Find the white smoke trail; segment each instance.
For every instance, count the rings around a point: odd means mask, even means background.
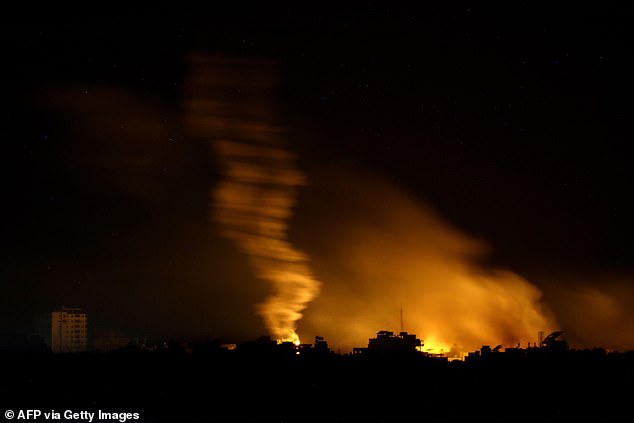
[[[292,246],[287,237],[288,222],[293,213],[298,188],[306,183],[305,176],[296,165],[296,157],[285,146],[283,128],[275,124],[271,104],[275,84],[272,64],[264,61],[212,59],[198,56],[191,59],[190,88],[186,104],[189,127],[196,136],[211,140],[221,168],[222,180],[212,192],[214,219],[219,223],[222,234],[236,244],[248,257],[257,277],[271,283],[273,292],[257,309],[271,335],[279,341],[299,342],[296,325],[308,303],[319,294],[320,284],[312,275],[308,265],[309,260],[306,255]]]

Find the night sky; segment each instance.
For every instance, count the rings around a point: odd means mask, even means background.
[[[235,2],[199,9],[173,5],[144,10],[117,9],[12,11],[0,17],[2,125],[2,265],[0,271],[0,332],[31,332],[33,312],[77,304],[87,310],[93,330],[113,330],[126,336],[254,338],[267,332],[252,307],[267,295],[268,287],[254,276],[243,254],[219,234],[210,214],[210,192],[222,176],[210,146],[188,134],[183,111],[191,54],[266,58],[276,63],[280,83],[275,108],[287,130],[288,148],[296,153],[309,184],[300,190],[288,237],[311,258],[326,295],[334,265],[326,252],[341,246],[343,229],[362,216],[373,216],[373,203],[382,204],[381,220],[390,213],[381,186],[395,187],[431,209],[455,230],[487,247],[476,259],[482,266],[508,269],[535,285],[571,340],[586,346],[632,347],[634,318],[632,166],[630,148],[634,90],[633,5],[626,3],[565,3],[533,5],[526,2],[453,3],[441,5],[370,3],[297,5],[281,2],[270,5]],[[333,337],[334,327],[320,327],[308,304],[306,333]],[[599,319],[583,302],[600,294]],[[587,311],[595,323],[582,325]]]

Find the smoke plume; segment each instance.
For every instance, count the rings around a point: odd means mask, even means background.
[[[287,237],[288,222],[293,213],[298,187],[305,185],[305,176],[295,164],[296,157],[287,149],[284,137],[284,128],[276,124],[272,106],[276,81],[272,63],[260,60],[227,60],[199,56],[191,59],[190,85],[186,105],[189,126],[194,135],[212,142],[221,173],[221,180],[211,192],[213,217],[218,224],[222,235],[233,241],[238,248],[247,255],[257,278],[270,282],[273,292],[257,309],[271,335],[279,341],[299,342],[296,325],[308,303],[318,295],[320,284],[312,275],[308,265],[308,256],[292,246]]]
[[[588,348],[599,347],[623,351],[630,350],[634,347],[634,291],[632,287],[632,275],[623,270],[618,274],[614,272],[605,272],[599,275],[588,272],[580,276],[564,275],[556,275],[558,284],[552,283],[545,286],[544,290],[552,305],[553,310],[562,326],[567,340],[574,346],[579,346]]]
[[[331,344],[344,349],[367,345],[368,339],[381,330],[400,331],[400,306],[403,305],[404,330],[418,335],[425,343],[424,349],[436,352],[452,350],[470,351],[486,344],[514,346],[520,341],[523,347],[537,340],[537,331],[557,330],[557,325],[541,303],[542,294],[535,285],[509,270],[490,268],[482,263],[488,248],[484,243],[459,231],[428,206],[404,190],[381,177],[356,170],[316,169],[309,171],[312,183],[302,200],[297,227],[308,228],[294,234],[298,243],[307,247],[320,279],[329,281],[323,287],[320,297],[313,302],[300,326],[300,332],[325,336]],[[311,215],[311,210],[319,210],[319,219]],[[307,219],[312,225],[300,220]]]

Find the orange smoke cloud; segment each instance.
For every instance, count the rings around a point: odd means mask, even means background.
[[[271,335],[281,341],[299,342],[296,325],[308,303],[318,295],[320,284],[311,274],[306,255],[292,246],[287,237],[288,221],[293,214],[298,187],[305,185],[305,176],[295,165],[295,157],[285,146],[282,127],[275,124],[271,109],[273,90],[275,86],[274,73],[269,62],[225,60],[196,57],[191,59],[190,89],[186,103],[188,122],[193,135],[212,141],[223,179],[212,192],[212,215],[219,224],[221,234],[234,242],[248,257],[257,277],[271,283],[273,292],[257,309]]]
[[[421,337],[425,343],[424,349],[446,352],[455,345],[462,351],[473,350],[484,344],[504,344],[508,346],[535,341],[539,330],[549,331],[557,327],[553,319],[542,307],[540,289],[509,270],[489,269],[480,263],[486,249],[484,244],[458,231],[431,209],[401,189],[380,178],[358,172],[327,172],[316,170],[311,176],[313,182],[300,211],[298,226],[302,224],[300,215],[314,209],[320,210],[321,219],[310,235],[298,232],[298,240],[309,251],[320,279],[326,281],[320,297],[312,303],[300,328],[302,333],[325,335],[333,345],[346,349],[367,344],[367,340],[379,330],[399,330],[399,305],[404,307],[404,329]],[[315,232],[327,238],[328,242],[314,242]]]
[[[570,280],[559,275],[558,279],[563,279],[563,283],[550,286],[546,293],[551,300],[553,309],[566,332],[566,337],[573,346],[592,347],[603,347],[622,351],[631,350],[634,346],[634,292],[631,286],[631,275],[627,276],[623,275],[606,274],[599,277],[595,275],[588,275]]]

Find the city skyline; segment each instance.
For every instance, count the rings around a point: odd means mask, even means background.
[[[140,347],[151,350],[163,347],[171,343],[176,343],[190,353],[197,346],[214,343],[221,348],[232,350],[239,346],[262,342],[270,342],[277,345],[290,344],[299,351],[313,345],[309,342],[295,342],[291,340],[276,339],[270,335],[263,335],[253,339],[219,338],[209,334],[199,338],[175,337],[164,336],[150,337],[141,334],[131,335],[111,329],[99,328],[95,331],[88,330],[88,314],[80,307],[61,306],[50,312],[37,312],[34,318],[33,330],[27,333],[12,333],[0,344],[0,351],[11,352],[22,352],[84,353],[88,352],[107,353],[117,350],[125,350],[132,347]],[[427,356],[446,358],[450,360],[462,360],[473,355],[473,351],[467,350],[458,342],[451,345],[425,344],[425,337],[406,331],[403,322],[403,309],[400,313],[401,322],[399,331],[382,329],[376,331],[376,338],[370,338],[367,347],[355,346],[349,349],[334,348],[337,354],[357,354],[370,349],[383,349],[409,350],[422,353]],[[566,350],[574,351],[600,350],[615,353],[631,353],[634,349],[615,350],[596,345],[591,347],[569,346],[564,331],[556,331],[549,333],[539,330],[533,339],[525,343],[526,349],[547,346],[563,345]],[[509,344],[498,343],[499,339],[488,339],[487,344],[483,344],[474,351],[490,350],[489,344],[495,344],[494,352],[499,352],[521,350],[523,345],[521,341]],[[328,349],[328,337],[316,335],[314,345]],[[47,346],[43,351],[42,345]]]

